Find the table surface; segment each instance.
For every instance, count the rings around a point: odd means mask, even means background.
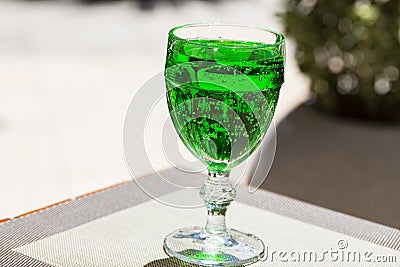
[[[196,196],[188,202],[184,199],[197,189],[185,191],[174,184],[188,184],[188,175],[183,175],[178,170],[171,169],[138,180],[126,182],[109,188],[72,199],[59,204],[0,223],[0,266],[183,266],[168,258],[162,252],[162,238],[168,232],[181,226],[191,225],[206,215],[204,209],[180,209],[159,203],[166,202],[176,204],[174,200],[188,205],[197,204]],[[237,198],[228,214],[228,223],[239,227],[253,230],[266,242],[267,247],[303,250],[312,248],[318,250],[331,247],[342,241],[351,248],[366,251],[372,251],[380,255],[393,255],[398,262],[384,265],[360,263],[352,263],[351,266],[399,266],[400,258],[400,231],[396,229],[326,209],[267,191],[259,190],[250,194],[246,186],[238,186]],[[260,262],[253,266],[291,266],[280,262]],[[328,263],[317,266],[341,266]],[[197,180],[205,179],[197,175],[192,175]]]

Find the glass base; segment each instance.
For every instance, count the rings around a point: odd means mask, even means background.
[[[192,227],[178,230],[171,233],[164,239],[164,249],[167,254],[183,261],[204,266],[240,266],[253,263],[261,259],[264,255],[265,246],[259,238],[251,234],[244,233],[230,228],[225,234],[213,235],[207,233],[203,227]]]

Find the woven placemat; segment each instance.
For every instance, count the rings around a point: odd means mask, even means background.
[[[162,239],[170,231],[179,227],[203,224],[206,212],[202,209],[178,209],[164,205],[154,200],[141,190],[135,182],[127,182],[103,191],[66,201],[57,205],[4,222],[0,226],[0,266],[185,266],[180,262],[167,258],[162,251]],[[377,255],[395,255],[399,261],[394,263],[358,263],[338,262],[334,263],[327,261],[317,264],[281,262],[276,260],[257,263],[253,266],[400,266],[400,231],[395,229],[336,212],[273,193],[259,190],[250,195],[246,187],[238,187],[238,197],[229,212],[228,224],[240,229],[250,230],[260,236],[270,250],[300,251],[313,249],[317,251],[337,247],[337,241],[344,241],[350,249],[361,251],[372,251]],[[160,197],[172,197],[179,194],[179,190],[174,187],[159,187],[155,193]],[[141,179],[140,183],[150,187],[158,183],[159,176],[152,175]],[[166,170],[163,175],[180,179],[180,174],[174,170]]]

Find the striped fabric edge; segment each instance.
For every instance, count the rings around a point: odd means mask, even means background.
[[[16,219],[23,217],[25,217],[33,214],[47,210],[68,202],[73,201],[77,199],[83,198],[113,189],[126,184],[132,182],[131,180],[127,180],[115,184],[110,186],[105,187],[91,192],[79,195],[74,198],[71,198],[60,201],[31,211],[24,213],[18,215],[12,218],[6,218],[0,219],[0,224]]]
[[[53,267],[53,266],[46,263],[30,257],[26,255],[13,251],[8,251],[3,254],[4,253],[0,253],[0,266],[3,267],[13,267],[18,266],[18,267],[22,266],[37,267]]]

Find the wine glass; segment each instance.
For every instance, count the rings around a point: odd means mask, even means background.
[[[230,171],[246,159],[259,145],[269,126],[275,110],[281,86],[284,80],[285,40],[283,34],[260,27],[209,23],[207,24],[192,24],[176,27],[169,31],[165,73],[166,93],[170,116],[180,138],[193,155],[207,165],[209,174],[206,183],[200,190],[200,196],[204,200],[208,215],[205,227],[192,227],[180,229],[169,234],[164,241],[164,249],[166,253],[183,261],[206,266],[236,266],[258,261],[264,254],[264,243],[254,235],[227,228],[225,224],[225,215],[229,206],[237,194],[229,178]]]

